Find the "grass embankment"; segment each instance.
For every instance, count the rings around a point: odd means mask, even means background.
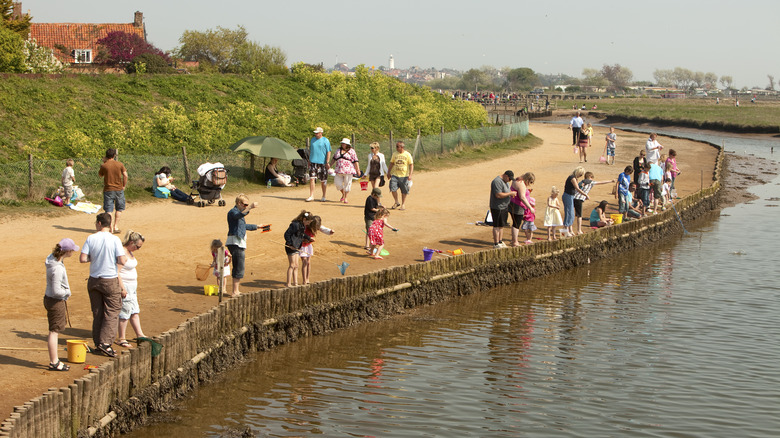
[[[740,107],[736,107],[734,98],[721,98],[720,104],[716,104],[715,97],[702,99],[660,99],[638,98],[603,99],[596,102],[599,112],[603,112],[605,116],[635,122],[649,122],[659,124],[670,124],[705,129],[711,129],[738,132],[771,133],[780,132],[780,102],[758,100],[757,103],[741,100]]]

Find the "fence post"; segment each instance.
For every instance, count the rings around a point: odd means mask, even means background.
[[[32,153],[28,153],[28,197],[32,198],[33,180],[33,157]]]
[[[352,148],[355,149],[355,135],[353,132],[351,135],[351,140]]]
[[[389,132],[390,152],[391,157],[394,145],[393,133],[392,128]]]
[[[184,172],[185,184],[189,184],[191,180],[190,179],[189,167],[186,149],[186,146],[182,145],[182,156],[183,160]]]
[[[441,128],[440,137],[441,149],[441,151],[442,155],[445,151],[444,134],[444,127],[442,124]]]
[[[255,156],[254,154],[250,154],[250,176],[249,180],[253,182],[256,182],[255,168]]]

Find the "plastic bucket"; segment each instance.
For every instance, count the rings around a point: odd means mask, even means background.
[[[218,290],[218,285],[204,285],[204,293],[206,296],[217,295],[218,295],[219,289]]]
[[[71,363],[84,363],[86,360],[87,342],[83,340],[67,340],[67,350],[68,356],[67,360]]]
[[[623,219],[623,215],[621,214],[611,214],[610,216],[614,223],[615,224],[621,224]]]
[[[424,261],[430,261],[432,258],[434,251],[434,250],[426,248],[424,248],[423,251]]]
[[[367,190],[368,182],[369,181],[359,181],[360,185],[361,191],[365,191]]]

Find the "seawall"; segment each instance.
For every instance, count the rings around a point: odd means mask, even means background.
[[[303,287],[256,291],[224,302],[207,312],[192,318],[154,339],[163,347],[155,356],[150,344],[145,343],[104,364],[66,387],[54,388],[16,408],[0,428],[0,436],[22,437],[113,436],[146,424],[151,414],[167,409],[170,404],[216,374],[230,369],[251,354],[302,338],[396,314],[404,309],[438,302],[574,267],[648,244],[683,231],[673,209],[654,216],[603,229],[573,238],[515,248],[493,249],[353,276],[341,277]],[[676,203],[676,210],[687,223],[718,207],[724,152],[720,150],[708,186]]]

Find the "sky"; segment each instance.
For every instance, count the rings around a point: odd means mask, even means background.
[[[635,80],[653,81],[653,71],[678,67],[733,77],[735,87],[767,87],[769,74],[780,80],[780,27],[776,24],[780,13],[780,0],[709,1],[691,0],[658,0],[643,2],[632,0],[549,1],[497,0],[398,0],[379,2],[368,0],[292,1],[238,0],[130,0],[22,0],[22,10],[31,14],[35,23],[131,23],[136,10],[144,13],[148,41],[165,52],[176,48],[184,30],[203,31],[244,26],[252,42],[281,48],[287,55],[288,65],[299,61],[331,67],[338,62],[351,66],[388,66],[389,55],[393,55],[396,68],[451,68],[463,71],[484,66],[517,68],[526,66],[541,74],[562,74],[581,78],[584,68],[600,69],[604,65],[619,64],[632,70]]]

